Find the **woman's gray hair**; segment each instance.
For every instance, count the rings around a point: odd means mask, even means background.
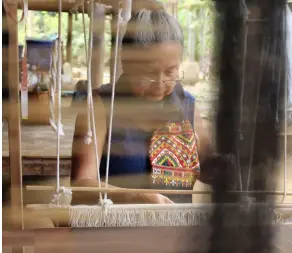
[[[177,42],[184,46],[184,38],[182,29],[176,19],[163,10],[149,10],[143,9],[140,11],[131,18],[127,26],[126,32],[122,41],[122,46],[148,46],[165,42]]]

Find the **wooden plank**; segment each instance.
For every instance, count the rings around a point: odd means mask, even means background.
[[[72,13],[68,13],[68,28],[67,37],[66,54],[66,58],[68,59],[66,59],[68,63],[72,64],[72,39],[73,23],[73,15]]]
[[[209,245],[209,238],[211,230],[209,226],[198,226],[194,227],[175,227],[129,228],[63,228],[45,229],[29,230],[22,232],[3,232],[3,246],[19,245],[35,246],[38,252],[90,252],[98,251],[106,253],[109,252],[117,252],[121,253],[136,252],[138,248],[140,253],[152,253],[191,252],[206,252]],[[278,236],[274,244],[278,252],[287,253],[291,252],[292,248],[291,242],[292,234],[292,226],[275,227]]]
[[[22,157],[22,176],[32,176],[36,175],[41,176],[55,176],[56,174],[56,163],[57,165],[56,157],[49,158],[43,157],[30,157],[28,158]],[[71,171],[71,157],[65,158],[61,157],[60,162],[60,175],[63,176],[69,176]],[[2,159],[2,173],[6,175],[10,175],[10,169],[9,158],[5,157],[3,158]]]
[[[8,128],[9,136],[9,146],[10,166],[11,170],[10,174],[11,182],[11,201],[12,213],[13,221],[12,219],[13,227],[20,229],[24,226],[21,221],[23,217],[22,216],[22,171],[21,148],[21,127],[20,114],[19,91],[19,76],[18,53],[18,26],[15,22],[12,17],[17,17],[17,4],[7,6],[9,7],[10,15],[7,15],[8,31],[9,33],[8,64],[9,108]],[[21,220],[17,221],[13,218],[18,216]]]
[[[23,161],[25,159],[56,159],[56,156],[43,155],[43,156],[27,155],[23,156],[22,157]],[[65,156],[60,156],[60,159],[71,159],[71,156],[69,156],[63,155]],[[9,159],[9,156],[4,156],[6,155],[2,156],[2,159]]]

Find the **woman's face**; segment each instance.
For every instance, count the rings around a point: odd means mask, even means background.
[[[123,72],[127,78],[133,94],[150,100],[157,101],[161,100],[166,96],[170,94],[175,86],[175,82],[178,78],[180,61],[182,52],[182,46],[178,43],[164,43],[156,45],[134,48],[127,48],[123,50],[122,55]]]

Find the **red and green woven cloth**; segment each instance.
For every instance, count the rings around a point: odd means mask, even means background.
[[[153,184],[165,185],[175,187],[192,187],[196,179],[200,173],[199,157],[198,156],[196,140],[196,136],[189,121],[181,121],[183,122],[169,123],[164,127],[154,132],[150,146],[150,159],[152,167],[152,180]]]

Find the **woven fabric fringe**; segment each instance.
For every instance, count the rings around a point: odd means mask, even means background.
[[[72,206],[69,208],[70,226],[73,227],[149,227],[172,226],[190,226],[206,224],[211,213],[211,209],[207,209],[202,207],[177,207],[173,208],[167,207],[152,207],[141,208],[136,207],[120,208],[117,206],[100,207],[102,206]]]
[[[71,227],[151,227],[174,226],[192,226],[205,225],[209,224],[211,216],[215,206],[211,204],[190,204],[168,205],[151,205],[142,204],[138,205],[104,205],[89,206],[83,205],[69,206],[69,223]],[[291,224],[292,206],[278,206],[274,207],[267,204],[257,204],[249,206],[249,210],[239,203],[219,205],[222,213],[229,213],[224,222],[227,226],[245,226],[245,219],[238,219],[238,212],[242,213],[242,217],[248,216],[249,212],[256,208],[259,213],[259,219],[261,219],[264,224]]]

